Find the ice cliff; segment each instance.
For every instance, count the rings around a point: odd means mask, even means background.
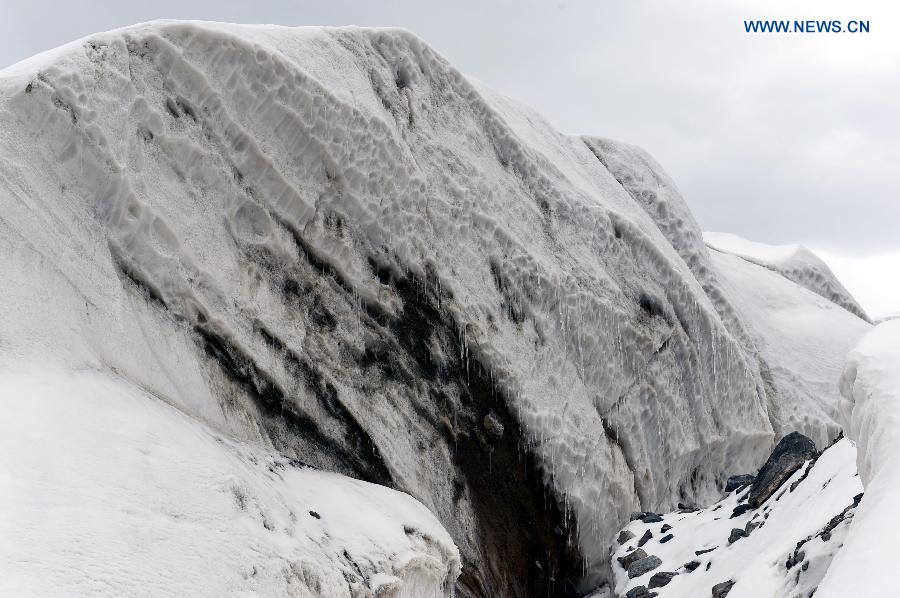
[[[834,336],[849,347],[869,326],[849,304],[741,257],[710,251],[679,192],[658,165],[639,149],[609,140],[563,136],[531,111],[470,81],[418,38],[398,30],[305,29],[157,21],[87,38],[0,71],[0,289],[0,390],[4,404],[31,410],[19,434],[26,445],[53,430],[80,435],[45,450],[109,452],[111,468],[143,468],[149,486],[104,472],[95,482],[121,498],[112,504],[77,501],[72,510],[108,509],[126,520],[135,509],[152,509],[152,520],[182,531],[149,544],[128,539],[129,519],[111,533],[152,571],[156,545],[239,561],[245,575],[223,574],[215,593],[318,596],[572,596],[610,579],[607,547],[631,512],[713,500],[726,474],[758,468],[779,436],[798,427],[821,443],[838,430],[836,404],[821,388],[842,364],[797,361],[807,330],[838,321]],[[65,379],[48,392],[26,391],[48,371],[90,372],[118,385],[100,398]],[[353,528],[327,526],[335,517],[308,506],[312,493],[341,495],[336,514],[358,499],[364,510]],[[243,529],[254,548],[234,550],[191,532],[220,519]],[[119,418],[143,410],[157,414],[137,431],[136,454],[117,454]],[[205,577],[188,568],[156,594],[176,595]],[[66,558],[40,560],[30,575],[63,575]],[[70,553],[78,534],[45,544],[53,555]],[[115,583],[99,565],[87,589]],[[5,522],[4,536],[22,532],[20,524]],[[198,515],[204,492],[217,502]],[[44,524],[26,528],[46,542]],[[80,549],[105,556],[98,541]],[[15,452],[0,456],[10,473]],[[184,495],[166,493],[172,485],[187,486]],[[244,471],[229,483],[226,471]]]

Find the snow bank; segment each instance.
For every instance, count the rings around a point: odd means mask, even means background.
[[[14,596],[294,596],[323,598],[380,597],[427,598],[450,597],[460,569],[460,555],[446,531],[426,508],[408,495],[339,475],[309,469],[274,452],[228,439],[120,378],[97,371],[70,372],[25,368],[0,370],[0,396],[5,424],[0,444],[0,594]]]
[[[875,327],[850,354],[841,381],[841,391],[845,399],[842,406],[847,418],[847,435],[857,444],[859,472],[866,490],[853,526],[842,549],[836,558],[816,596],[826,598],[853,595],[876,595],[885,593],[895,586],[896,549],[899,542],[900,517],[895,502],[900,492],[900,320],[890,320]]]

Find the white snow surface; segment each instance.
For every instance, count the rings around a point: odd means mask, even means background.
[[[711,247],[720,251],[731,253],[780,273],[787,278],[833,302],[863,319],[868,320],[866,313],[847,289],[842,284],[823,260],[812,251],[800,244],[773,245],[752,241],[730,233],[712,232],[703,232],[703,239]]]
[[[845,400],[842,407],[847,417],[847,434],[857,443],[859,471],[866,493],[859,506],[857,516],[845,543],[828,572],[816,596],[830,598],[854,595],[864,596],[890,593],[895,587],[896,548],[900,539],[900,517],[895,504],[900,493],[900,320],[888,320],[875,327],[850,354],[841,381],[841,390]]]
[[[372,484],[296,465],[275,452],[229,439],[117,376],[94,370],[75,372],[25,366],[0,370],[0,396],[5,420],[0,446],[0,596],[242,596],[439,598],[450,595],[460,568],[459,553],[445,529],[423,505],[406,494]]]
[[[845,309],[770,269],[729,253],[712,251],[712,261],[719,275],[721,291],[746,324],[758,351],[770,401],[770,415],[779,437],[798,430],[813,440],[818,448],[828,446],[841,431],[840,394],[838,382],[848,353],[862,336],[871,329],[871,325]]]
[[[367,349],[358,319],[361,304],[390,317],[402,312],[403,297],[372,270],[409,278],[443,297],[441,308],[459,331],[463,355],[488,369],[557,496],[578,522],[579,546],[589,572],[603,577],[613,533],[634,509],[671,509],[681,499],[710,500],[724,475],[760,466],[780,433],[796,425],[819,442],[836,430],[830,398],[819,386],[839,373],[828,352],[823,365],[801,359],[810,347],[793,334],[818,329],[817,343],[855,341],[868,325],[768,269],[707,250],[695,222],[671,181],[644,152],[617,142],[560,135],[535,113],[466,79],[418,38],[398,30],[309,29],[205,23],[156,22],[96,35],[0,71],[0,275],[8,283],[0,287],[0,368],[27,364],[114,375],[123,381],[122,396],[155,397],[202,425],[194,433],[227,437],[219,452],[196,440],[215,462],[244,463],[233,451],[272,450],[257,409],[232,397],[197,342],[196,329],[211,331],[254,361],[316,421],[330,421],[310,404],[283,354],[301,355],[327,369],[324,379],[340,396],[342,407],[365,427],[395,482],[448,523],[469,530],[471,497],[448,503],[450,458],[421,429],[405,395],[364,391],[346,355]],[[278,286],[309,257],[332,277],[353,301],[330,305],[336,328],[327,337],[299,317]],[[764,281],[757,293],[787,294],[757,310],[744,295],[752,281]],[[28,408],[44,413],[54,405],[42,390]],[[372,563],[403,569],[372,545]],[[321,479],[359,489],[347,480],[323,475]],[[278,331],[278,347],[259,330]],[[166,477],[161,462],[146,475]],[[18,424],[7,417],[0,436]],[[800,323],[784,335],[785,320]]]
[[[749,491],[749,486],[732,492],[720,501],[696,512],[676,512],[663,515],[663,522],[650,524],[635,521],[623,528],[635,534],[634,538],[614,548],[613,560],[630,552],[648,529],[654,536],[642,546],[648,555],[657,555],[663,565],[631,580],[618,562],[614,564],[617,596],[623,596],[630,589],[640,585],[647,586],[653,574],[666,571],[679,573],[667,585],[649,590],[664,598],[700,597],[709,596],[714,585],[731,580],[735,582],[727,598],[764,598],[807,597],[819,584],[848,532],[856,524],[854,515],[844,518],[825,536],[821,533],[830,520],[850,506],[862,489],[855,465],[856,451],[848,439],[842,439],[827,450],[812,464],[808,462],[794,473],[771,498],[758,508],[731,519],[732,512]],[[751,521],[762,525],[730,545],[728,541],[732,528],[743,528]],[[786,563],[798,548],[804,555],[789,569]],[[692,572],[683,567],[692,560],[700,563]],[[659,541],[669,533],[674,537],[663,544]],[[665,523],[673,527],[665,533],[659,530]],[[847,593],[834,595],[848,596],[869,594]],[[695,552],[714,549],[700,556]]]

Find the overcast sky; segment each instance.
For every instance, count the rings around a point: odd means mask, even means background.
[[[896,176],[900,161],[900,2],[865,0],[685,0],[678,2],[632,0],[544,1],[441,0],[358,1],[265,0],[232,2],[225,0],[86,1],[0,0],[0,67],[90,33],[157,18],[183,18],[291,25],[383,25],[409,28],[430,43],[462,71],[536,108],[563,132],[606,136],[635,143],[650,151],[674,177],[704,230],[727,231],[769,243],[801,242],[850,264],[880,264],[894,270],[848,284],[872,312],[900,311],[900,200]],[[745,34],[742,19],[869,19],[870,34]]]

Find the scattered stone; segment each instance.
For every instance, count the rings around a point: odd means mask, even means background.
[[[622,566],[627,571],[631,565],[635,562],[644,558],[648,556],[646,552],[643,549],[639,548],[621,557],[617,557],[617,560]]]
[[[714,547],[695,551],[695,555],[699,556],[713,551],[714,550],[718,548],[718,546]]]
[[[321,515],[314,511],[309,511],[309,515],[317,519],[321,519]]]
[[[735,584],[734,580],[728,580],[728,581],[717,584],[712,587],[712,598],[725,598]]]
[[[628,591],[625,595],[626,598],[653,598],[659,595],[655,592],[650,592],[644,585],[640,585],[635,587]]]
[[[629,579],[639,577],[659,567],[662,563],[661,559],[655,555],[651,555],[634,562],[628,568],[628,575]]]
[[[746,504],[741,504],[735,507],[730,518],[734,518],[739,516],[752,509],[751,505],[744,503]]]
[[[496,413],[491,410],[484,416],[482,424],[487,435],[493,440],[498,440],[502,438],[505,430],[503,425]]]
[[[744,537],[748,536],[747,532],[743,529],[739,528],[733,528],[729,536],[728,540],[729,544],[731,544]]]
[[[650,512],[647,512],[641,521],[645,523],[658,523],[663,521],[662,517],[658,514]]]
[[[632,512],[630,516],[630,521],[634,522],[632,521],[643,519],[647,514],[648,513],[642,512]]]
[[[676,572],[659,572],[652,575],[650,579],[648,585],[651,589],[665,586],[671,581],[674,576],[679,574]]]
[[[744,530],[748,537],[752,532],[752,531],[761,526],[761,524],[756,522],[748,521],[746,525],[745,526]]]
[[[666,543],[675,537],[674,536],[673,534],[668,534],[664,536],[658,541],[661,543]]]
[[[647,530],[638,542],[638,546],[641,547],[654,536],[651,531]]]
[[[748,474],[743,474],[739,475],[734,475],[729,477],[726,482],[725,488],[725,492],[729,493],[742,488],[753,483],[755,479],[755,476]]]
[[[635,534],[628,530],[622,530],[619,534],[617,540],[620,545],[624,544],[631,539],[635,537]]]
[[[660,532],[661,533],[665,533],[672,529],[672,526],[668,524],[665,524],[661,527]]]
[[[693,560],[689,562],[683,565],[683,566],[687,571],[692,572],[699,567],[701,563],[697,560]]]
[[[772,496],[788,478],[808,460],[816,457],[817,453],[814,442],[798,432],[792,432],[780,440],[766,462],[759,471],[749,493],[748,504],[754,508],[758,507]]]

